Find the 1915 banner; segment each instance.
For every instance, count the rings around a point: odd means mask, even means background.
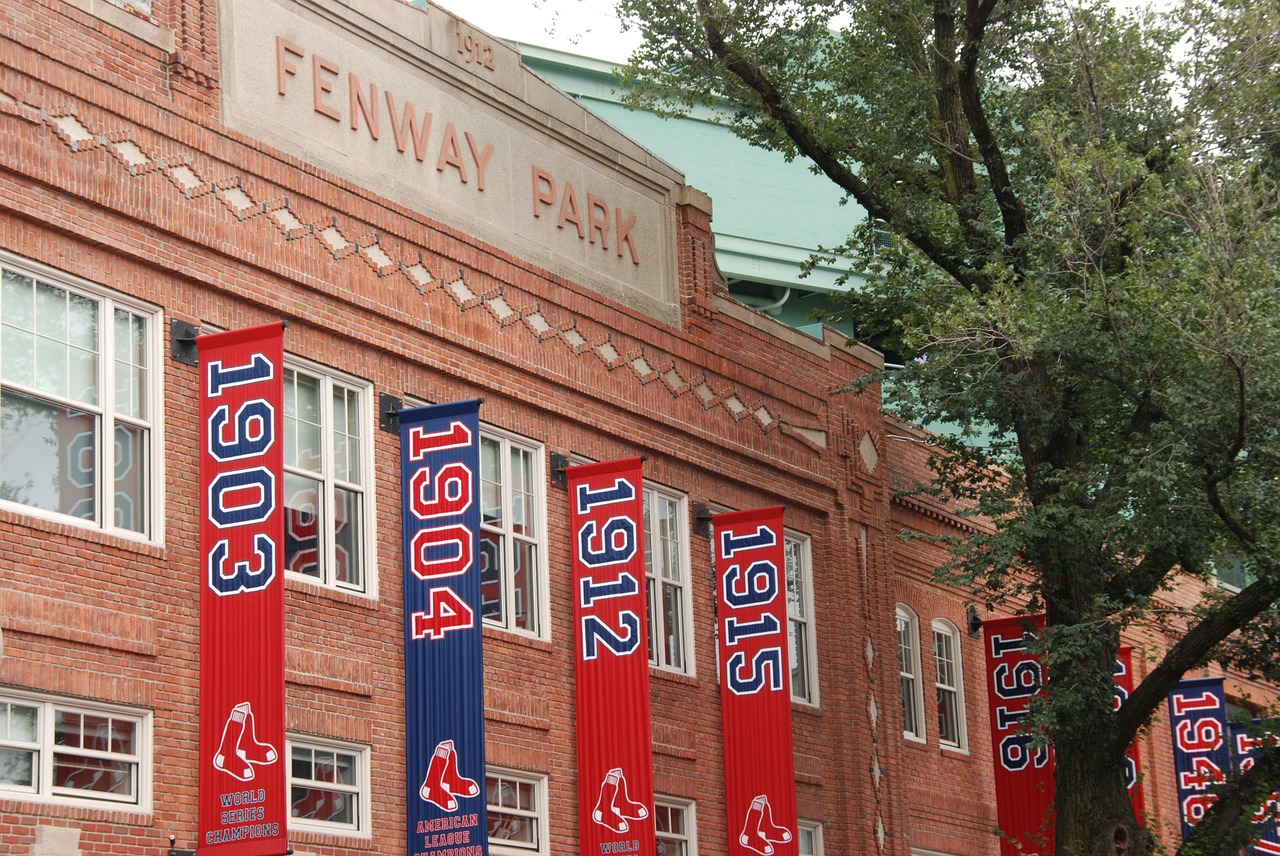
[[[653,810],[653,783],[641,459],[637,458],[568,468],[575,610],[576,646],[579,824],[580,851],[585,854],[654,853],[657,847]]]
[[[483,856],[488,853],[485,784],[485,748],[482,646],[478,401],[473,400],[400,411],[403,519],[406,700],[407,852],[411,856]]]
[[[1039,693],[1045,678],[1038,654],[1032,653],[1033,642],[1044,630],[1043,614],[984,621],[998,818],[1002,856],[1030,856],[1052,853],[1055,845],[1052,829],[1052,811],[1055,789],[1052,749],[1025,727],[1032,698]],[[1138,747],[1135,741],[1126,751],[1126,783],[1136,818],[1142,820],[1145,799],[1141,783]],[[1120,646],[1114,668],[1116,710],[1126,701],[1133,687],[1131,646]]]
[[[724,752],[725,805],[730,835],[728,853],[734,856],[798,854],[797,817],[791,711],[790,670],[787,666],[788,631],[782,506],[713,515],[714,556],[718,595],[718,644]]]
[[[199,853],[232,853],[236,856],[278,856],[287,853],[288,801],[285,760],[285,664],[283,554],[283,435],[282,324],[275,324],[199,337],[200,366],[201,606],[199,796]]]

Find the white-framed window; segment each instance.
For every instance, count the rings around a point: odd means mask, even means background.
[[[139,538],[151,538],[155,528],[159,419],[160,311],[53,270],[0,253],[0,447],[0,502],[42,516]]]
[[[299,735],[289,735],[288,748],[290,756],[289,785],[291,812],[290,829],[332,833],[370,835],[369,748],[364,746]]]
[[[944,619],[935,619],[932,624],[936,670],[935,675],[939,740],[942,745],[963,750],[966,746],[966,740],[962,665],[960,657],[960,634],[955,625]]]
[[[369,385],[292,357],[287,357],[284,378],[285,485],[286,525],[285,569],[290,573],[299,574],[330,588],[374,594],[372,547],[372,469],[370,432],[372,391]]]
[[[784,547],[789,625],[789,652],[792,696],[794,700],[813,705],[818,705],[818,694],[816,668],[816,636],[812,608],[812,584],[810,538],[786,532],[784,539]]]
[[[923,702],[921,687],[921,667],[919,641],[919,622],[915,612],[899,603],[896,608],[896,621],[899,651],[899,666],[904,736],[910,739],[923,741],[925,737]]]
[[[151,714],[143,710],[76,700],[49,697],[0,689],[0,795],[15,798],[148,809],[150,801],[150,781]]]
[[[485,622],[509,630],[536,636],[543,635],[546,623],[544,510],[545,506],[543,465],[544,451],[540,445],[492,427],[482,425],[480,445],[482,511],[481,542],[481,582],[482,612]]]
[[[489,767],[486,772],[488,831],[490,852],[494,854],[546,854],[548,850],[546,784],[546,777],[501,768]]]
[[[657,844],[657,856],[696,856],[696,826],[693,802],[666,796],[655,796],[655,817]]]
[[[689,674],[693,669],[693,659],[689,655],[691,596],[689,581],[687,498],[646,484],[643,492],[647,605],[650,662],[655,666]]]
[[[801,820],[798,822],[797,847],[799,856],[822,856],[823,850],[822,824],[810,821]]]

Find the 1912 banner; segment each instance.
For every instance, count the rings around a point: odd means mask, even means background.
[[[484,856],[487,852],[481,586],[480,578],[479,401],[472,400],[400,411],[404,580],[406,701],[407,839],[409,856]]]
[[[285,750],[285,664],[283,554],[283,435],[282,324],[274,324],[199,337],[200,366],[201,606],[199,800],[199,852],[257,856],[279,856],[288,852]]]
[[[779,856],[798,853],[790,678],[788,663],[788,622],[783,541],[783,508],[777,507],[713,515],[714,556],[718,595],[718,642],[724,752],[725,806],[730,837],[728,852],[732,856]]]
[[[657,847],[653,810],[653,782],[641,458],[571,467],[567,470],[573,557],[576,641],[579,825],[580,851],[585,854],[654,853]]]

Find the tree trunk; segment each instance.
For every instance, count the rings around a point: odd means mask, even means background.
[[[1056,856],[1146,856],[1153,850],[1153,837],[1137,822],[1124,779],[1124,762],[1102,741],[1080,740],[1083,732],[1072,728],[1075,738],[1055,744],[1056,808]]]

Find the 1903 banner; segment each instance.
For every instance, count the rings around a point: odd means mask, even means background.
[[[285,664],[283,554],[283,436],[282,325],[278,323],[199,337],[200,364],[201,606],[199,799],[199,853],[226,853],[238,856],[280,856],[287,853],[288,800],[285,761]]]
[[[579,833],[582,854],[654,853],[657,847],[653,807],[653,780],[647,631],[641,458],[568,468],[576,631]]]
[[[483,856],[488,853],[485,783],[485,746],[482,644],[478,401],[472,400],[400,411],[402,490],[406,696],[407,852],[411,856]]]
[[[777,507],[713,515],[714,556],[718,596],[718,625],[725,787],[725,806],[730,836],[728,852],[732,856],[780,856],[798,853],[797,818],[791,710],[790,670],[788,666],[788,621],[783,540],[783,508]]]

